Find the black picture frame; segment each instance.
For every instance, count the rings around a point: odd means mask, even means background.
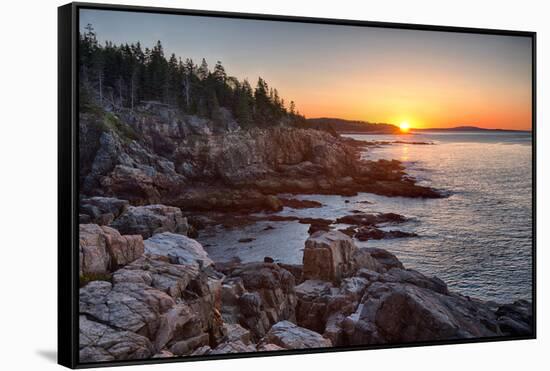
[[[536,272],[536,135],[537,101],[536,82],[536,32],[413,24],[273,15],[194,10],[75,2],[58,8],[58,363],[69,368],[83,368],[196,361],[313,353],[440,345],[535,339],[537,323]],[[532,280],[533,334],[524,336],[416,342],[411,343],[340,347],[298,350],[271,351],[265,352],[199,356],[193,356],[93,363],[80,363],[78,359],[78,297],[79,293],[78,270],[79,261],[78,246],[78,152],[78,47],[79,13],[80,9],[89,9],[164,14],[187,15],[242,19],[372,27],[494,35],[521,36],[530,38],[532,43],[532,205]]]

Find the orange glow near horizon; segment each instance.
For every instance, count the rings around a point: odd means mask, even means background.
[[[172,53],[181,58],[192,58],[196,63],[204,58],[212,68],[216,60],[222,62],[227,73],[240,79],[247,79],[254,89],[260,75],[285,100],[287,108],[293,100],[299,112],[309,118],[327,117],[399,125],[406,120],[411,129],[474,126],[488,128],[532,130],[532,38],[516,36],[351,26],[307,23],[215,18],[159,14],[155,15],[138,12],[117,12],[116,16],[102,10],[81,10],[80,26],[92,23],[101,42],[128,43],[140,41],[141,45],[150,47],[162,39],[165,55]]]
[[[398,126],[406,120],[412,129],[435,128],[445,128],[461,126],[474,126],[491,129],[532,130],[531,66],[528,51],[501,51],[505,58],[494,52],[495,46],[488,44],[487,50],[476,49],[476,55],[455,54],[447,49],[443,55],[440,50],[423,54],[418,50],[411,52],[394,51],[391,57],[363,61],[355,59],[337,72],[318,74],[308,71],[285,70],[291,77],[271,79],[274,86],[280,86],[279,91],[285,97],[292,97],[299,111],[308,118],[329,117],[378,123],[388,123]]]
[[[439,128],[462,126],[474,126],[492,129],[504,129],[531,130],[532,125],[531,96],[530,78],[519,82],[500,81],[496,76],[489,81],[482,83],[462,74],[449,72],[445,74],[417,70],[398,73],[390,72],[377,74],[377,79],[358,72],[359,76],[349,73],[347,77],[322,90],[306,79],[301,85],[287,86],[281,81],[285,94],[293,97],[300,112],[308,118],[327,117],[366,121],[373,123],[387,123],[399,126],[403,121],[407,121],[410,129]],[[403,84],[410,88],[404,89]]]
[[[400,129],[402,133],[408,133],[411,128],[409,123],[407,121],[403,121],[403,122],[399,124],[399,129]]]

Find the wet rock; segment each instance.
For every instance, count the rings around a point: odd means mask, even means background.
[[[279,199],[284,207],[287,207],[295,209],[316,208],[317,208],[324,206],[319,202],[311,200],[290,199],[286,198],[279,198]]]
[[[173,263],[178,264],[193,265],[199,268],[205,267],[213,264],[213,262],[208,256],[208,255],[200,243],[183,235],[166,232],[164,233],[159,233],[144,241],[145,253],[155,255],[160,255],[168,257],[173,260]]]
[[[311,235],[319,231],[323,231],[326,232],[331,230],[331,228],[329,225],[325,224],[311,224],[308,230],[308,234]]]
[[[369,226],[359,228],[354,237],[361,241],[373,240],[390,239],[397,238],[416,237],[419,236],[415,233],[406,232],[398,230],[385,231],[375,227]]]
[[[317,218],[297,218],[298,222],[302,224],[310,224],[323,225],[327,225],[327,226],[333,223],[333,221],[329,219]]]
[[[354,237],[354,236],[356,233],[356,228],[351,226],[343,229],[339,229],[337,230],[345,234],[350,237]]]
[[[256,239],[255,238],[251,238],[251,237],[249,238],[242,238],[237,241],[240,243],[247,243],[252,242]]]
[[[178,233],[186,235],[190,229],[186,219],[182,214],[181,209],[174,207],[156,204],[158,205],[136,206],[130,206],[110,225],[124,234],[140,234],[146,239],[157,233],[167,232]]]
[[[376,214],[358,213],[353,214],[345,216],[337,219],[336,222],[338,223],[355,225],[364,226],[373,226],[384,223],[401,223],[407,220],[405,217],[401,215],[393,213],[382,213]]]
[[[323,337],[318,333],[312,331],[298,326],[290,321],[282,321],[273,325],[273,326],[262,340],[261,343],[270,344],[274,344],[285,349],[296,349],[319,348],[331,347],[332,345],[331,341]]]
[[[328,232],[317,232],[308,238],[305,245],[303,261],[303,271],[304,279],[316,279],[336,282],[337,283],[343,278],[347,277],[353,274],[355,268],[353,262],[352,256],[356,252],[357,248],[351,239],[343,233],[336,231]]]
[[[371,181],[363,183],[361,191],[364,192],[393,197],[428,198],[441,198],[445,197],[445,194],[433,188],[416,185],[414,179],[407,179],[403,173],[391,180],[380,180],[372,181],[373,177],[376,179],[384,178],[384,175],[380,174],[374,174],[369,177]]]

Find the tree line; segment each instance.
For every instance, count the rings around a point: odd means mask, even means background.
[[[229,110],[242,127],[277,125],[284,122],[291,124],[306,120],[297,110],[293,101],[286,105],[276,89],[269,87],[267,82],[260,76],[254,89],[247,80],[240,81],[236,78],[228,75],[219,60],[211,70],[204,58],[198,66],[191,58],[183,60],[174,54],[166,57],[160,40],[151,48],[143,48],[140,43],[115,45],[108,40],[103,46],[99,43],[92,25],[88,24],[80,35],[79,59],[80,69],[80,96],[81,102],[99,101],[100,104],[109,103],[116,107],[133,109],[141,103],[147,101],[155,101],[179,107],[184,112],[210,118],[215,121],[223,119],[221,107]]]

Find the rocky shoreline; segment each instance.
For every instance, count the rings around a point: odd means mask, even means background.
[[[435,189],[418,185],[415,180],[407,175],[400,161],[370,161],[361,159],[360,154],[365,148],[366,143],[332,135],[325,131],[278,126],[262,129],[241,130],[230,116],[225,118],[226,126],[221,133],[211,121],[193,116],[182,115],[177,109],[151,106],[147,112],[123,110],[112,112],[100,111],[80,114],[80,182],[83,198],[95,196],[114,197],[127,200],[133,205],[163,204],[179,207],[187,211],[203,212],[210,211],[237,212],[280,211],[285,205],[285,200],[279,199],[278,194],[333,194],[347,196],[356,195],[359,191],[389,196],[436,198],[445,196]]]
[[[187,236],[185,230],[186,220],[169,207],[148,208],[148,214],[160,217],[122,218],[124,222],[140,234],[122,234],[112,227],[89,224],[80,224],[80,362],[91,362],[196,355],[254,352],[339,346],[385,344],[505,336],[523,336],[532,332],[532,304],[523,300],[504,305],[481,301],[449,291],[444,281],[404,267],[394,255],[382,249],[356,247],[352,239],[339,231],[316,231],[306,241],[302,265],[276,264],[268,256],[261,262],[243,264],[238,262],[214,263],[200,244]]]
[[[355,210],[343,217],[331,219],[277,215],[283,209],[321,208],[320,202],[292,198],[297,194],[326,194],[350,196],[365,192],[388,196],[438,198],[446,196],[433,188],[417,185],[398,160],[367,161],[361,158],[366,143],[325,131],[281,126],[241,130],[229,113],[224,111],[223,126],[153,102],[141,109],[110,112],[100,109],[80,114],[80,229],[79,233],[80,275],[80,362],[88,362],[297,349],[527,335],[532,332],[532,304],[522,300],[506,305],[478,300],[450,291],[442,280],[406,268],[392,253],[381,249],[356,247],[353,238],[360,241],[417,236],[394,228],[408,219],[395,213],[370,214]],[[232,228],[261,221],[292,221],[310,225],[301,264],[287,264],[266,256],[260,262],[214,261],[196,239],[202,228],[217,225]],[[244,243],[254,240],[249,236],[238,241]],[[392,143],[378,142],[375,146]]]

